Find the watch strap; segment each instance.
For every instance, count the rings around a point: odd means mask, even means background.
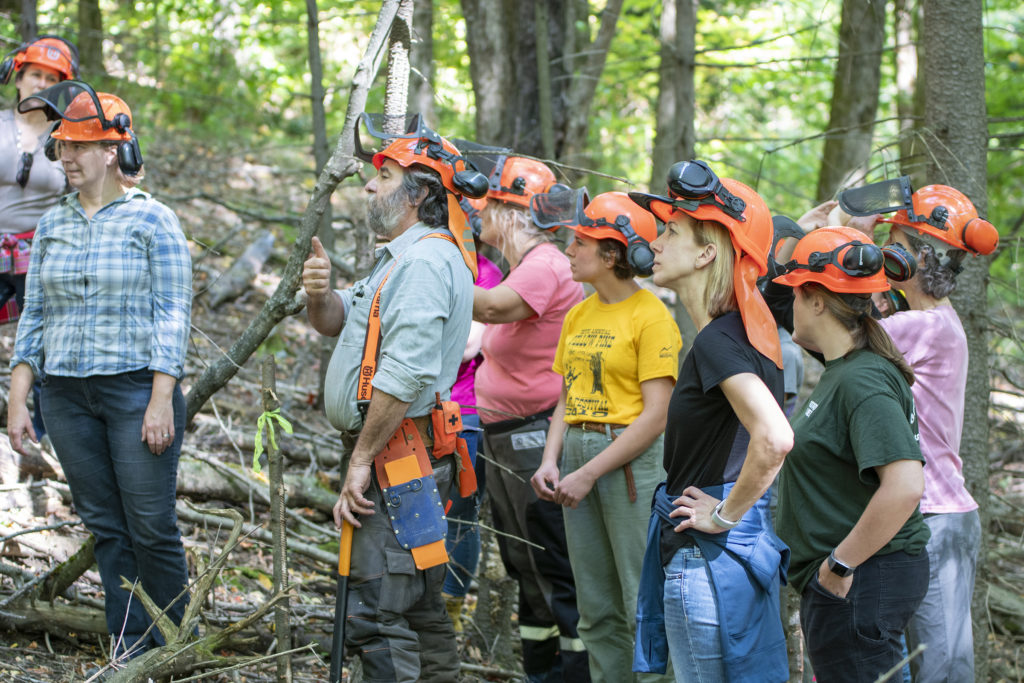
[[[834,548],[829,555],[827,561],[829,570],[834,574],[840,577],[846,577],[852,575],[855,569],[843,563],[835,557],[835,552]]]

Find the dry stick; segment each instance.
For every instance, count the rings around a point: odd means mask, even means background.
[[[304,646],[292,649],[287,651],[259,657],[249,658],[242,662],[231,666],[207,671],[196,675],[185,678],[176,678],[175,683],[184,683],[188,681],[194,681],[235,670],[275,658],[282,658],[289,657],[293,654],[308,650],[313,652],[316,645],[314,641]]]
[[[301,310],[295,303],[295,296],[299,289],[302,267],[310,250],[312,237],[317,231],[332,194],[341,181],[359,170],[361,162],[353,156],[356,117],[364,110],[369,90],[380,64],[381,49],[398,8],[398,0],[384,0],[367,48],[353,77],[344,126],[332,155],[319,177],[302,218],[301,228],[277,289],[225,356],[208,366],[190,391],[187,400],[187,416],[189,422],[211,396],[232,378],[240,365],[244,363],[280,320]]]
[[[269,354],[263,358],[261,395],[267,431],[266,447],[269,464],[269,480],[270,487],[273,570],[273,586],[276,593],[288,589],[287,564],[287,544],[285,530],[285,508],[286,496],[283,478],[283,461],[274,436],[274,419],[267,415],[280,409],[280,402],[276,394],[276,365],[273,355]],[[275,607],[276,650],[284,653],[292,647],[289,601],[286,597]],[[277,681],[290,682],[292,678],[291,659],[288,654],[277,658]]]
[[[890,680],[895,676],[899,675],[905,665],[909,663],[913,658],[921,654],[928,647],[922,642],[907,656],[902,659],[899,663],[876,679],[875,683],[884,683]]]
[[[0,545],[18,536],[50,530],[58,529],[67,526],[76,526],[81,524],[81,521],[70,520],[49,525],[33,527],[25,529],[0,537]]]

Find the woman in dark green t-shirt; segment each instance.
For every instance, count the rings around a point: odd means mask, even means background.
[[[826,368],[810,398],[791,418],[795,443],[780,474],[776,532],[791,548],[790,582],[801,595],[801,621],[814,674],[819,681],[872,681],[902,660],[902,632],[925,594],[928,582],[928,557],[922,552],[930,535],[918,508],[924,484],[914,402],[909,388],[914,374],[883,329],[871,317],[870,292],[888,290],[881,250],[850,227],[822,227],[800,240],[779,283],[794,287],[794,341],[823,355]]]

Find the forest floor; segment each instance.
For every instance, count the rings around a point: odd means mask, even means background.
[[[183,485],[179,479],[180,497],[205,508],[234,507],[251,523],[269,529],[265,475],[250,475],[257,419],[261,413],[259,361],[268,353],[275,357],[281,411],[296,431],[290,436],[277,433],[289,472],[308,484],[291,509],[289,528],[293,538],[321,551],[320,559],[293,552],[289,559],[289,579],[299,585],[291,604],[294,645],[313,647],[292,657],[294,681],[326,681],[334,592],[333,567],[321,557],[337,553],[337,536],[328,515],[339,482],[336,436],[317,404],[321,341],[301,315],[283,320],[263,346],[203,408],[186,435],[182,459],[199,468]],[[265,159],[223,156],[214,150],[194,149],[188,154],[188,176],[164,172],[153,190],[176,211],[191,241],[196,275],[192,342],[183,387],[187,391],[205,367],[237,338],[277,286],[312,184],[311,175],[281,171]],[[992,462],[993,517],[987,579],[993,590],[987,603],[992,670],[990,680],[1024,681],[1024,468],[1017,398],[1010,389],[998,395],[993,413],[993,443],[999,445]],[[27,576],[40,574],[72,554],[86,538],[57,469],[34,458],[30,467],[12,455],[6,440],[6,409],[0,439],[0,563],[24,573],[0,576],[0,613]],[[88,669],[106,663],[106,643],[95,632],[67,630],[60,627],[21,629],[15,626],[0,632],[0,680],[30,683],[84,681]],[[271,544],[250,535],[236,547],[205,603],[203,631],[236,621],[273,595]],[[517,646],[510,621],[498,635],[513,642],[493,641],[496,602],[487,596],[489,614],[467,620],[467,634],[459,637],[466,680],[517,680]],[[265,229],[277,237],[272,255],[244,294],[213,309],[203,293]],[[203,522],[180,522],[192,574],[221,550],[226,531]],[[361,218],[361,190],[352,183],[337,193],[334,206],[340,253],[345,251],[345,228]],[[275,681],[273,658],[232,671],[204,674],[201,681]],[[69,591],[78,604],[98,608],[103,594],[94,568],[83,575]],[[255,639],[246,654],[269,654],[273,645],[272,616],[267,616],[246,633]],[[187,159],[171,146],[146,150],[154,168],[183,168]],[[481,575],[489,574],[484,589],[508,588],[491,542]],[[14,347],[15,325],[0,326],[0,359],[8,360]],[[10,372],[0,362],[0,399],[6,398]],[[476,605],[476,593],[470,593],[469,607]],[[11,533],[36,530],[11,539]]]

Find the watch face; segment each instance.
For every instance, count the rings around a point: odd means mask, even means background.
[[[839,562],[831,554],[828,558],[828,566],[831,572],[840,577],[845,577],[853,573],[853,569]]]

